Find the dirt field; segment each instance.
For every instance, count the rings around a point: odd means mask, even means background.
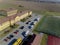
[[[27,8],[32,10],[43,11],[43,10],[46,11],[44,10],[51,11],[60,12],[60,4],[58,3],[42,3],[38,2],[40,3],[28,1],[23,1],[11,0],[4,0],[0,1],[0,2],[12,4],[19,6],[17,5],[22,5]],[[0,6],[1,8],[1,4]]]
[[[27,8],[31,9],[32,10],[38,10],[38,11],[42,10],[53,11],[60,12],[60,4],[58,3],[59,4],[55,3],[54,4],[52,3],[38,3],[34,2],[22,1],[5,1],[5,2],[18,5],[22,5],[26,7]]]

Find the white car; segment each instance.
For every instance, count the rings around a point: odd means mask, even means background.
[[[41,18],[37,18],[38,22],[40,19]]]
[[[28,36],[30,31],[28,29],[25,33],[25,36]]]
[[[36,22],[38,21],[34,21],[34,24],[38,23]]]

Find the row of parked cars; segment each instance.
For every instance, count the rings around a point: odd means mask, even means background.
[[[14,31],[13,34],[10,34],[9,36],[4,39],[5,42],[8,42],[9,40],[11,40],[8,45],[20,45],[22,43],[22,38],[18,38],[18,39],[13,38],[13,37],[18,34],[19,30]],[[14,35],[13,34],[14,34]],[[12,39],[13,38],[13,39]]]
[[[22,42],[22,38],[15,39],[15,38],[7,45],[20,45]]]
[[[33,28],[35,24],[39,21],[40,18],[35,18],[32,23],[31,21],[26,22],[26,24],[29,24],[28,28],[31,29]]]
[[[11,40],[14,36],[15,35],[11,34],[5,38],[4,41],[7,42],[9,41],[7,40]],[[19,30],[17,30],[12,33],[17,34],[18,34]]]
[[[40,18],[35,18],[32,23],[31,21],[26,22],[26,24],[29,24],[28,28],[31,29],[32,29],[34,25],[38,22]],[[18,29],[24,29],[24,26],[22,26]]]
[[[31,43],[34,39],[36,35],[35,34],[31,35],[28,36],[27,35],[29,34],[29,30],[27,31],[22,32],[22,35],[25,36],[27,36],[27,38],[25,39],[27,40],[24,40],[22,45],[31,45]],[[39,18],[35,18],[32,23],[31,21],[26,22],[26,24],[29,24],[28,28],[31,29],[32,29],[35,24],[39,21]],[[8,36],[10,37],[6,37],[9,39],[13,38],[15,36],[13,35]],[[19,30],[17,30],[13,33],[15,34],[18,34]],[[24,26],[20,26],[22,27],[19,27],[19,29],[24,29]],[[13,39],[14,42],[16,41],[16,39]],[[15,45],[19,43],[14,43],[14,44]],[[7,41],[5,38],[4,41]],[[11,42],[10,45],[12,44]],[[20,42],[21,42],[21,41],[20,40]],[[14,41],[14,40],[15,40],[15,41]]]
[[[32,34],[34,35],[29,35],[22,40],[22,38],[14,39],[7,45],[31,45],[31,44],[34,40],[36,36],[36,34]]]
[[[40,18],[35,18],[32,23],[31,21],[26,22],[27,26],[29,24],[28,28],[31,29],[33,28],[35,24],[39,21]],[[28,35],[29,35],[30,30],[29,32],[29,30],[22,32],[22,34],[24,37]],[[22,26],[18,29],[24,29],[24,26]]]

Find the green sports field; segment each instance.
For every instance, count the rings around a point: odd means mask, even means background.
[[[36,31],[40,33],[41,32],[53,35],[60,37],[60,18],[58,17],[50,16],[46,16],[42,22],[43,23],[39,23],[35,30]]]

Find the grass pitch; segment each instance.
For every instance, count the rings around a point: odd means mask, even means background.
[[[56,36],[60,37],[60,18],[52,16],[48,16],[46,17],[45,17],[41,24],[39,23],[35,30],[36,31],[40,33],[41,32],[45,33]]]

